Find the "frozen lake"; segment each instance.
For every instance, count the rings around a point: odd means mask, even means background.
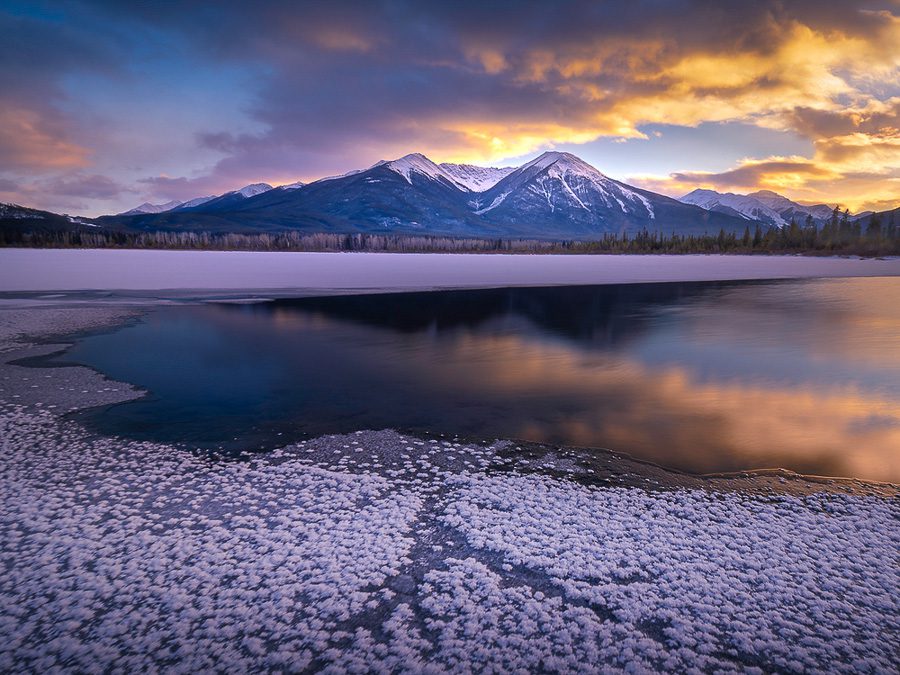
[[[900,276],[900,259],[878,260],[773,256],[605,256],[335,253],[204,252],[184,251],[120,250],[0,249],[0,292],[97,290],[150,291],[166,290],[235,291],[260,291],[288,295],[293,291],[360,290],[389,290],[595,284],[674,281],[695,281],[852,276]]]

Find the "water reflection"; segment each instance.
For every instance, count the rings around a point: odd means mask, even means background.
[[[312,298],[246,306],[185,307],[158,311],[139,325],[84,340],[67,357],[151,389],[151,398],[91,414],[90,421],[105,431],[172,441],[272,443],[301,435],[384,427],[434,430],[482,436],[504,436],[612,448],[685,470],[707,472],[779,465],[805,472],[900,481],[900,279],[856,279],[797,282],[667,284],[490,290]]]

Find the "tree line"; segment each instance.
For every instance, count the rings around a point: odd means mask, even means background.
[[[595,241],[554,241],[523,239],[459,238],[444,236],[357,233],[351,234],[282,232],[250,234],[172,231],[136,232],[104,230],[50,231],[0,231],[0,247],[121,248],[191,250],[300,251],[335,252],[361,251],[376,252],[543,253],[661,253],[676,254],[699,253],[790,253],[875,256],[900,255],[900,226],[893,211],[884,220],[878,213],[866,219],[851,220],[848,212],[835,209],[830,219],[819,227],[809,216],[802,224],[793,220],[784,227],[747,227],[742,234],[721,230],[718,234],[684,235],[643,230],[633,234],[606,234]]]

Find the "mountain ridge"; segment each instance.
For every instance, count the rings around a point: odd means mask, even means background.
[[[744,218],[713,212],[614,180],[572,153],[548,151],[519,167],[500,169],[436,163],[420,153],[412,153],[396,159],[379,161],[367,169],[315,181],[290,191],[277,188],[241,200],[217,198],[192,209],[188,213],[171,212],[118,219],[121,225],[142,230],[195,228],[222,231],[230,229],[246,232],[297,230],[304,232],[422,234],[463,237],[499,238],[522,237],[559,240],[567,239],[588,240],[611,234],[635,233],[645,229],[696,235],[720,231],[743,232],[746,222]]]
[[[131,232],[174,231],[247,234],[260,233],[429,235],[468,238],[590,241],[610,235],[632,235],[645,231],[668,235],[741,234],[754,226],[783,227],[792,219],[803,225],[809,217],[819,226],[833,213],[829,205],[804,205],[766,189],[747,195],[697,189],[678,200],[613,179],[572,153],[550,150],[518,167],[481,167],[466,164],[436,163],[421,153],[412,153],[396,159],[379,161],[369,167],[304,183],[300,181],[277,187],[258,182],[220,195],[158,205],[146,204],[119,215],[77,220],[79,226]],[[57,229],[74,218],[46,213],[47,224]],[[19,230],[23,226],[8,213],[4,220]],[[41,218],[22,216],[37,225]]]
[[[793,221],[804,224],[809,217],[819,227],[832,216],[833,207],[825,204],[807,205],[796,202],[770,190],[761,190],[746,194],[728,192],[724,193],[709,189],[698,188],[683,196],[678,200],[686,203],[696,205],[709,210],[716,211],[779,227],[784,227]]]

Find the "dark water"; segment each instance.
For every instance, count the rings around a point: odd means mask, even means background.
[[[150,390],[146,399],[88,413],[88,422],[105,433],[202,445],[270,446],[308,435],[385,427],[491,437],[513,437],[616,449],[669,466],[702,472],[781,466],[804,472],[900,481],[900,278],[746,283],[688,283],[410,293],[283,300],[264,304],[184,306],[157,310],[137,325],[83,339],[65,357]]]

